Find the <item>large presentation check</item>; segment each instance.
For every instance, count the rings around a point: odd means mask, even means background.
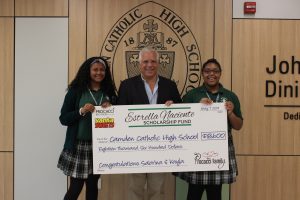
[[[191,104],[174,104],[168,107],[164,105],[142,105],[114,106],[107,108],[96,107],[96,109],[92,116],[93,130],[93,169],[95,174],[141,173],[162,172],[197,171],[205,171],[228,170],[228,144],[227,121],[227,112],[223,103],[215,103],[211,105],[206,105],[198,103]]]

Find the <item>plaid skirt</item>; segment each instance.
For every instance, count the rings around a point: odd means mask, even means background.
[[[64,174],[71,177],[84,179],[88,178],[88,174],[93,174],[93,166],[92,159],[93,161],[92,150],[92,142],[90,141],[86,141],[80,140],[75,143],[76,147],[72,150],[64,149],[61,153],[58,162],[57,167],[62,170]]]
[[[228,184],[235,182],[238,174],[237,164],[236,160],[234,147],[231,133],[229,132],[228,142],[229,158],[229,170],[223,171],[204,171],[184,172],[175,172],[172,174],[182,179],[191,184],[209,185],[213,185]]]

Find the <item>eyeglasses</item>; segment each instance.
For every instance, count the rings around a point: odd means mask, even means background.
[[[206,74],[211,74],[209,73],[218,74],[221,72],[219,69],[211,69],[213,70],[208,69],[204,69],[202,72]]]

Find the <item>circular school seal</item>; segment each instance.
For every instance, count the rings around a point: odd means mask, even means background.
[[[159,52],[159,74],[176,82],[179,91],[182,95],[191,89],[198,87],[200,82],[201,62],[201,57],[199,48],[194,36],[187,24],[174,12],[166,7],[153,1],[149,1],[133,8],[123,15],[119,19],[110,30],[106,37],[102,47],[100,55],[106,58],[109,63],[110,63],[113,79],[117,88],[119,87],[121,81],[139,74],[139,69],[138,54],[141,49],[147,46],[151,46]]]

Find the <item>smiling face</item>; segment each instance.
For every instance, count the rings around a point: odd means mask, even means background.
[[[210,88],[214,88],[218,87],[220,78],[221,76],[221,71],[219,67],[214,63],[208,63],[202,70],[202,75],[204,80],[204,84]]]
[[[144,79],[149,80],[154,79],[157,77],[158,71],[158,65],[157,56],[155,51],[146,51],[142,53],[140,63],[140,71]]]
[[[97,62],[93,64],[92,65],[90,68],[90,78],[91,84],[99,84],[100,86],[101,81],[104,79],[105,75],[105,68],[103,64],[98,62]]]

